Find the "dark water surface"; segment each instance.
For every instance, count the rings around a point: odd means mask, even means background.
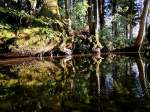
[[[109,55],[109,56],[103,58],[103,59],[92,56],[87,56],[67,58],[55,58],[57,59],[46,58],[42,60],[34,58],[14,59],[4,60],[0,60],[0,112],[150,112],[150,60],[140,57],[129,57]]]

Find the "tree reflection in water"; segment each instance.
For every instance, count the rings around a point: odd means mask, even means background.
[[[35,58],[30,59],[26,59],[0,60],[0,111],[23,111],[27,112],[31,111],[62,112],[70,112],[74,111],[89,112],[98,112],[96,111],[104,112],[111,111],[111,112],[144,111],[150,111],[150,103],[149,98],[150,84],[149,75],[150,65],[149,60],[144,59],[139,55],[136,57],[110,56],[103,59],[90,56],[84,57],[55,58],[57,59],[45,58],[44,60],[40,60]]]

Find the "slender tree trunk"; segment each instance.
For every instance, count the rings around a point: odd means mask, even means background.
[[[70,15],[69,6],[69,0],[65,0],[65,9],[66,15],[66,19],[69,19],[69,13]]]
[[[143,41],[144,35],[143,37],[145,25],[144,23],[146,18],[146,16],[148,12],[149,4],[149,0],[145,0],[144,2],[144,6],[143,11],[141,15],[140,23],[140,27],[138,33],[138,35],[136,39],[134,47],[139,51],[141,47]]]
[[[88,9],[88,15],[89,29],[91,35],[95,35],[96,44],[94,46],[93,51],[99,54],[100,53],[100,49],[102,48],[101,44],[99,40],[99,36],[100,24],[100,20],[99,16],[100,18],[99,13],[99,0],[91,1],[93,0],[88,0],[88,3],[90,7]]]
[[[127,30],[126,28],[127,32],[127,36],[126,34],[127,38],[128,39],[130,40],[132,37],[132,30],[133,32],[132,24],[131,20],[129,21],[127,21]]]
[[[131,24],[127,23],[127,39],[130,39],[130,25]]]
[[[88,6],[89,4],[88,13],[88,17],[89,31],[91,35],[94,35],[95,33],[94,29],[95,30],[94,26],[95,27],[94,21],[95,23],[94,18],[94,13],[93,8],[93,4],[92,0],[88,0]]]
[[[74,0],[70,0],[70,16],[73,17],[73,13],[74,5]]]
[[[147,36],[146,37],[150,45],[150,24],[147,29]]]
[[[118,22],[114,21],[112,23],[112,33],[113,37],[117,37],[118,35],[117,27],[117,23]],[[116,0],[112,0],[112,16],[114,16],[116,12],[116,7],[117,3],[116,5],[117,1]]]
[[[98,0],[96,0],[96,22],[95,33],[96,43],[95,50],[98,52],[96,53],[100,53],[100,48],[101,50],[102,46],[99,39],[100,37],[99,36],[100,24],[99,25],[100,21],[99,23],[100,19],[99,16],[100,18],[99,13],[99,4]]]
[[[129,38],[131,39],[133,36],[133,27],[131,22],[130,25],[130,33]]]
[[[126,22],[125,28],[126,30],[125,35],[128,40],[128,22]]]
[[[149,79],[150,82],[150,64],[148,64],[147,67],[147,76]]]
[[[139,72],[139,76],[142,88],[145,94],[145,96],[148,96],[149,98],[149,93],[146,81],[145,71],[144,68],[144,64],[140,54],[139,55],[136,59],[136,64],[137,62]]]
[[[65,10],[66,14],[66,18],[68,21],[67,20],[68,24],[68,29],[70,33],[71,29],[71,24],[70,11],[71,13],[70,8],[70,0],[66,0],[65,3],[65,8],[66,12]]]
[[[99,25],[100,21],[99,23],[100,20],[99,15],[99,9],[98,0],[96,0],[96,5],[95,9],[96,7],[95,12],[96,12],[95,17],[95,22],[96,26],[95,29],[95,34],[97,34],[98,33],[100,28],[100,23]]]
[[[131,22],[128,24],[127,22],[127,27],[126,31],[127,29],[127,34],[126,35],[127,39],[131,40],[130,39],[132,38],[133,34],[133,27]]]
[[[99,0],[99,11],[100,25],[100,29],[102,30],[105,22],[104,21],[104,2],[106,1],[102,0]]]

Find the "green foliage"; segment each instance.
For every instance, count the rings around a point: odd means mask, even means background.
[[[11,29],[11,26],[4,21],[1,20],[0,23],[0,29]]]
[[[20,11],[8,8],[6,8],[0,7],[0,13],[8,14],[11,15],[23,17],[26,16],[31,16],[28,14],[24,11]]]
[[[84,2],[75,2],[75,4],[73,12],[74,16],[72,18],[72,24],[73,28],[82,28],[86,26],[87,24],[87,10],[89,6],[88,7],[87,1],[82,1]]]
[[[101,33],[102,41],[102,43],[105,43],[105,45],[110,47],[111,49],[129,46],[134,45],[134,43],[133,43],[135,39],[134,35],[130,35],[132,36],[131,39],[126,39],[128,38],[126,33],[128,32],[129,34],[129,30],[133,30],[134,26],[135,26],[137,21],[136,21],[138,16],[139,16],[137,12],[138,11],[137,7],[138,7],[136,2],[133,0],[113,0],[111,4],[108,4],[111,6],[106,8],[109,8],[106,10],[113,10],[111,17],[111,23],[107,22],[107,19],[106,21],[106,25],[103,29]],[[130,28],[128,27],[131,26]],[[113,33],[112,31],[113,29]],[[115,31],[115,35],[114,33]],[[109,41],[106,41],[107,40]]]
[[[121,48],[128,47],[134,45],[135,38],[134,40],[134,38],[130,39],[128,39],[125,37],[117,37],[115,38],[111,38],[107,40],[106,45],[106,46],[112,50],[113,49],[115,49],[118,48],[116,49]],[[104,38],[104,40],[105,40],[105,39]]]
[[[121,35],[117,37],[112,37],[111,34],[112,36],[111,31],[112,31],[111,27],[107,26],[106,25],[100,33],[101,36],[99,37],[101,37],[100,40],[103,46],[104,45],[105,45],[111,50],[118,48],[127,47],[134,45],[135,39],[135,38],[128,39],[123,35],[119,34]],[[120,32],[123,32],[123,29],[120,28]]]

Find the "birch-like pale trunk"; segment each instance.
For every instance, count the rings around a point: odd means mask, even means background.
[[[139,76],[142,88],[146,97],[147,95],[149,98],[149,93],[147,85],[146,81],[147,83],[147,80],[145,74],[145,70],[144,63],[140,54],[139,53],[137,59],[136,57],[136,61],[138,68],[139,72]]]
[[[145,24],[145,20],[148,13],[149,5],[150,1],[149,0],[145,0],[144,2],[144,6],[143,11],[141,15],[140,23],[140,27],[138,33],[138,35],[136,39],[134,47],[139,51],[141,47],[144,37]]]
[[[96,23],[95,32],[96,44],[97,42],[96,48],[99,50],[97,51],[99,54],[101,47],[102,49],[102,46],[99,39],[100,38],[99,35],[100,26],[99,22],[100,24],[99,20],[100,22],[99,13],[99,2],[100,1],[96,0]]]

